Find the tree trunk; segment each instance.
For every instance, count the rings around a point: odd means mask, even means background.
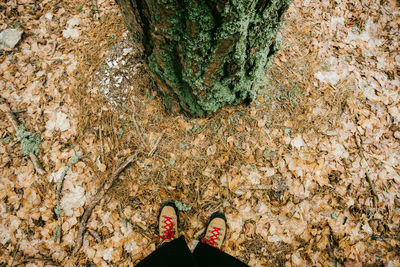
[[[264,70],[279,46],[278,32],[282,15],[287,8],[291,0],[115,0],[119,5],[125,22],[134,39],[141,44],[151,74],[166,97],[173,96],[178,98],[180,104],[184,110],[199,116],[209,114],[226,104],[236,104],[242,101],[250,101],[257,91],[260,79],[264,75]]]

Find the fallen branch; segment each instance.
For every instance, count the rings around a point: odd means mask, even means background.
[[[369,185],[371,192],[373,196],[373,201],[375,206],[378,199],[378,195],[375,189],[375,187],[369,175],[370,171],[370,169],[367,161],[363,151],[364,150],[362,144],[361,138],[359,135],[355,135],[354,137],[356,141],[357,149],[358,147],[359,154],[361,158],[365,163],[367,169],[365,173],[365,177]]]
[[[58,223],[55,234],[54,241],[60,243],[61,243],[62,233],[62,223],[63,223],[61,215],[61,192],[64,180],[68,171],[69,171],[71,167],[79,161],[79,156],[75,153],[70,162],[65,168],[64,166],[63,172],[62,172],[56,187],[56,205],[55,210],[54,210],[57,217]]]
[[[8,119],[12,125],[16,133],[18,131],[18,127],[20,124],[15,117],[10,107],[6,101],[2,98],[0,96],[0,100],[5,103],[4,104],[2,109]],[[36,156],[32,151],[31,153],[30,151],[29,156],[33,164],[36,171],[39,175],[43,175],[45,172]]]
[[[92,14],[94,14],[98,12],[99,11],[98,6],[97,0],[92,0],[92,6],[91,10]]]
[[[18,130],[18,126],[19,124],[17,120],[11,110],[11,109],[7,103],[8,102],[4,102],[5,104],[5,110],[6,108],[5,113],[8,120],[9,120],[13,127],[16,132]]]
[[[18,243],[14,251],[12,260],[10,266],[11,267],[13,267],[14,262],[18,251],[19,249],[19,245]]]
[[[62,266],[57,262],[56,262],[50,258],[27,258],[15,264],[14,266],[25,265],[27,263],[34,261],[42,261],[55,266]]]
[[[30,151],[29,156],[33,164],[35,169],[39,175],[43,175],[45,172],[42,167],[38,159],[34,153]]]
[[[95,231],[89,228],[87,230],[92,237],[96,240],[97,243],[101,243],[101,239],[98,233]]]
[[[153,155],[157,148],[165,132],[165,130],[163,130],[163,131],[158,139],[152,149],[148,154],[148,157],[151,157]]]
[[[120,173],[136,158],[136,154],[126,159],[126,161],[107,179],[103,185],[92,198],[86,207],[84,214],[82,215],[78,231],[76,245],[72,253],[73,256],[78,252],[82,245],[86,229],[87,223],[94,209],[100,200],[104,198],[104,196],[109,189],[117,178],[118,178]]]
[[[104,141],[102,131],[103,131],[102,126],[101,124],[99,127],[99,136],[101,143],[101,148],[100,146],[101,150],[101,160],[103,164],[105,162],[104,147]]]

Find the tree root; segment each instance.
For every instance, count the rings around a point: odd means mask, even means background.
[[[86,229],[87,223],[93,211],[96,206],[104,196],[122,171],[136,158],[136,153],[125,160],[125,162],[115,171],[112,174],[105,182],[101,188],[97,192],[86,206],[85,211],[81,218],[77,236],[76,245],[71,255],[76,255],[83,243],[84,236]]]

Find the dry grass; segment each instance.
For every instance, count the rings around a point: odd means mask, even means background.
[[[266,71],[266,75],[260,90],[261,99],[265,103],[261,103],[259,108],[268,116],[270,128],[281,127],[290,127],[294,133],[314,130],[316,133],[322,130],[333,129],[337,127],[337,120],[343,112],[348,98],[351,96],[354,89],[354,81],[350,80],[343,80],[334,87],[325,84],[320,87],[316,87],[314,83],[315,79],[314,74],[321,70],[325,71],[330,69],[325,62],[323,62],[318,54],[318,50],[313,50],[311,44],[315,38],[312,27],[306,22],[300,25],[296,19],[290,19],[285,21],[282,33],[283,47],[278,53],[271,67]],[[318,105],[328,105],[329,112],[322,114],[318,113],[316,114],[311,111]]]

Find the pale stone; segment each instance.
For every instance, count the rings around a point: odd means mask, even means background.
[[[340,77],[336,72],[332,71],[321,71],[316,73],[315,73],[314,77],[322,82],[327,83],[328,83],[333,86],[337,84],[339,82],[340,78]]]
[[[291,144],[292,146],[297,148],[298,149],[306,145],[301,135],[297,135],[296,138],[294,138],[291,142]]]
[[[15,29],[5,29],[7,30],[3,30],[0,34],[0,50],[7,49],[11,49],[15,47],[20,40],[23,33],[22,31],[19,31]]]
[[[80,21],[79,20],[75,18],[71,18],[71,19],[67,21],[67,24],[69,27],[70,28],[74,26],[78,26],[80,23]]]
[[[79,30],[75,29],[67,28],[69,29],[64,30],[63,32],[63,36],[66,38],[70,38],[75,39],[79,38]]]

